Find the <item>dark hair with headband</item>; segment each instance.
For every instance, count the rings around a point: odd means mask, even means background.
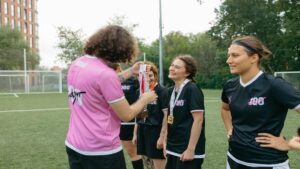
[[[187,78],[191,80],[193,82],[195,82],[194,78],[196,74],[197,70],[197,63],[195,59],[190,55],[184,54],[186,55],[179,55],[173,59],[173,61],[177,59],[178,59],[184,62],[185,64],[185,68],[187,73],[189,73],[189,76]]]
[[[235,44],[244,47],[246,50],[247,54],[251,56],[251,55],[258,54],[259,58],[265,58],[269,57],[272,53],[260,40],[253,36],[242,36],[244,37],[240,37],[234,40],[233,40],[232,44]]]

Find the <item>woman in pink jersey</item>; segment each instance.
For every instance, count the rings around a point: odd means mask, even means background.
[[[126,169],[126,166],[119,136],[120,126],[120,121],[128,121],[132,119],[149,103],[157,97],[154,92],[149,92],[144,94],[133,104],[130,106],[124,96],[121,86],[121,81],[129,78],[134,74],[138,74],[139,67],[139,63],[134,64],[132,67],[122,72],[117,75],[115,71],[109,67],[109,63],[129,62],[138,54],[138,48],[135,38],[125,29],[119,26],[111,25],[101,29],[89,38],[84,48],[85,54],[74,61],[70,67],[67,78],[68,87],[69,105],[71,111],[68,131],[65,143],[69,161],[69,165],[71,169]]]

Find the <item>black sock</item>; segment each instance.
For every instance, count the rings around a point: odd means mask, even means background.
[[[143,160],[141,159],[135,161],[131,161],[133,166],[133,169],[143,169],[144,168],[143,165]]]

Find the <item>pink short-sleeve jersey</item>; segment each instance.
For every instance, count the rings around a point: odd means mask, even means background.
[[[125,98],[122,90],[120,81],[115,71],[103,63],[102,59],[85,55],[74,61],[69,70],[67,78],[69,101],[69,106],[71,111],[68,131],[66,140],[65,142],[66,146],[83,155],[107,155],[115,153],[122,149],[119,137],[120,124],[120,120],[110,106],[111,103],[117,102]]]

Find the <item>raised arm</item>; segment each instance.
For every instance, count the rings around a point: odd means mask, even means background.
[[[119,101],[110,104],[112,108],[119,118],[123,121],[129,121],[135,117],[138,113],[140,113],[143,108],[149,103],[156,99],[157,97],[156,93],[154,91],[150,91],[145,93],[133,104],[130,106],[125,98]]]

